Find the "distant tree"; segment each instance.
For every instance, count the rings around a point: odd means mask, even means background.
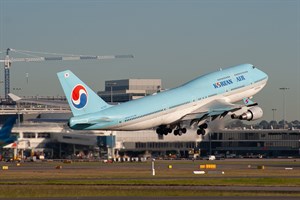
[[[300,121],[299,120],[295,120],[293,121],[292,122],[292,126],[297,129],[300,129]]]
[[[278,122],[279,128],[283,128],[284,124],[283,120],[282,120]],[[286,121],[285,122],[286,124]]]
[[[269,129],[270,127],[269,123],[265,120],[263,120],[259,123],[259,127],[262,129]]]
[[[235,124],[236,127],[244,127],[245,126],[243,122],[241,120],[237,120]]]
[[[277,121],[275,121],[273,120],[269,122],[270,128],[277,129],[279,128]]]
[[[241,128],[245,127],[245,124],[240,120],[235,120],[229,124],[228,127],[229,128]]]

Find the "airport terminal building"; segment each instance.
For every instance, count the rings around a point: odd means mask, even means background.
[[[154,130],[136,131],[132,132],[122,131],[75,131],[66,129],[64,125],[50,124],[30,125],[16,126],[13,130],[13,134],[17,135],[20,147],[27,151],[43,152],[47,158],[85,158],[102,159],[122,157],[149,157],[151,156],[165,158],[190,158],[203,157],[212,154],[227,157],[234,155],[234,157],[256,157],[260,155],[266,157],[300,157],[300,130],[285,130],[281,129],[263,130],[230,130],[226,129],[208,133],[205,136],[197,135],[194,130],[189,129],[186,134],[180,136],[176,136],[172,134],[159,138]]]
[[[228,152],[238,155],[251,157],[257,155],[263,155],[266,157],[294,156],[300,157],[300,130],[274,129],[264,129],[258,130],[254,129],[246,130],[233,130],[227,129],[216,132],[210,133],[208,140],[204,141],[200,144],[200,149],[208,149],[214,153],[221,153],[225,154]]]
[[[105,81],[105,91],[99,91],[97,94],[107,102],[116,102],[120,103],[150,95],[156,92],[161,89],[162,86],[161,79],[126,79],[122,80],[113,80]]]

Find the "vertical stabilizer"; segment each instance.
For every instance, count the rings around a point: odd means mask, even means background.
[[[13,117],[9,117],[5,122],[2,127],[0,131],[0,138],[5,139],[10,137],[11,131],[13,127],[14,123],[15,124],[17,117],[15,116]]]
[[[111,106],[106,103],[103,99],[102,99],[92,90],[84,83],[74,74],[69,70],[68,70],[61,72],[57,73],[60,82],[73,114],[75,116],[92,113],[103,110]]]

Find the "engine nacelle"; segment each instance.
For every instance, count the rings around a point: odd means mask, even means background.
[[[247,110],[248,111],[239,116],[234,115],[230,116],[234,119],[247,120],[249,121],[258,119],[262,117],[263,115],[263,111],[260,107],[256,106],[254,107],[253,107]]]

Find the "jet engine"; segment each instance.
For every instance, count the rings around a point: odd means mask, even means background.
[[[248,111],[238,116],[234,114],[232,115],[231,116],[232,120],[233,119],[248,120],[249,121],[258,119],[262,117],[263,115],[263,111],[260,107],[257,106],[253,107],[247,110]]]

